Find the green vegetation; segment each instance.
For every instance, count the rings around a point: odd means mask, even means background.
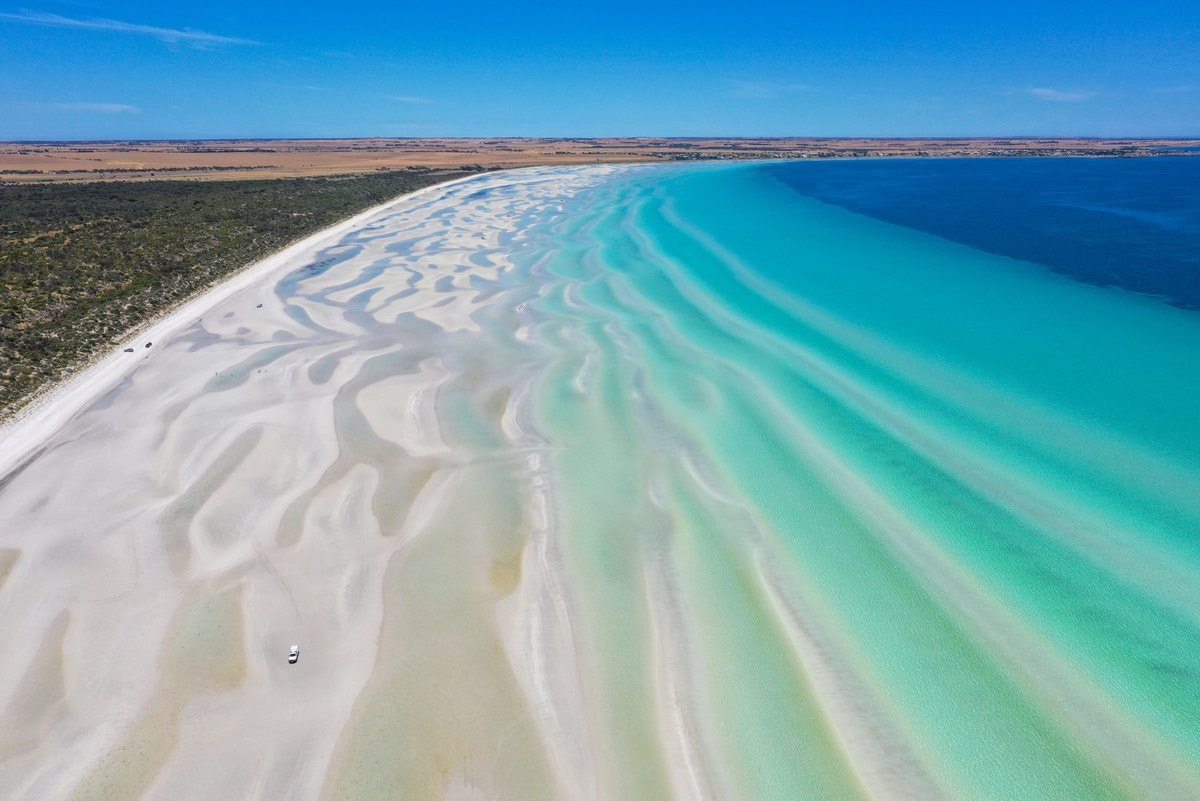
[[[234,181],[178,181],[0,186],[0,415],[12,411],[33,393],[119,340],[126,332],[232,272],[318,230],[397,195],[472,172],[412,169],[352,176]]]

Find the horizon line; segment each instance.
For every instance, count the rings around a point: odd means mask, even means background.
[[[948,134],[914,135],[669,135],[643,134],[595,135],[586,136],[566,135],[445,135],[407,136],[383,135],[327,136],[266,136],[126,137],[73,139],[52,137],[35,139],[0,139],[0,144],[11,145],[125,143],[228,142],[283,141],[444,140],[481,141],[485,140],[586,141],[641,139],[710,141],[772,141],[795,140],[836,141],[926,141],[969,140],[984,141],[1002,139],[1025,141],[1060,139],[1099,141],[1140,141],[1177,140],[1200,141],[1200,134],[1110,135],[1078,134],[999,134],[958,135]]]

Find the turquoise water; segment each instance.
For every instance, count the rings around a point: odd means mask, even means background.
[[[761,798],[1190,799],[1200,792],[1200,316],[1141,296],[1077,282],[1039,266],[994,255],[802,196],[758,166],[636,170],[591,192],[554,231],[543,262],[536,337],[553,355],[538,385],[536,424],[553,444],[568,548],[599,670],[611,752],[630,792],[662,780],[628,771],[655,749],[654,615],[647,597],[674,597],[698,740],[719,797]]]

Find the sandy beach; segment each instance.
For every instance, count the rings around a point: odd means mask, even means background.
[[[258,263],[144,330],[70,382],[45,396],[0,433],[4,486],[0,507],[0,637],[8,644],[0,673],[0,795],[7,799],[382,798],[363,783],[388,781],[391,773],[362,764],[380,743],[355,744],[354,731],[384,724],[356,699],[391,691],[372,676],[406,642],[406,672],[449,670],[463,701],[406,698],[437,718],[409,728],[414,736],[440,731],[445,754],[491,750],[492,725],[514,733],[490,758],[500,764],[540,759],[538,727],[521,694],[544,692],[533,677],[547,666],[522,663],[529,636],[569,636],[544,631],[554,620],[529,621],[530,608],[562,612],[559,590],[533,582],[523,611],[501,604],[523,575],[521,517],[532,513],[508,483],[536,473],[537,438],[521,422],[521,374],[499,379],[441,341],[477,332],[476,311],[493,302],[525,214],[538,214],[597,177],[537,169],[481,177],[431,188],[377,207]],[[441,759],[411,768],[424,797],[471,797],[489,782],[470,775],[428,773]],[[481,433],[500,430],[530,462],[497,472],[486,455],[500,447]],[[544,766],[507,777],[537,797],[571,765]],[[446,403],[478,403],[479,420],[448,428]],[[494,687],[488,711],[467,702],[479,685],[507,672],[508,685]],[[450,622],[472,621],[479,636],[444,641]],[[507,651],[529,680],[497,668]],[[512,518],[503,532],[488,531],[498,514]],[[474,731],[453,715],[491,721]],[[443,572],[449,565],[468,581],[457,587]],[[428,616],[413,618],[414,605],[435,603]],[[302,647],[296,666],[285,659],[292,643]],[[447,528],[473,527],[470,535],[445,537]]]

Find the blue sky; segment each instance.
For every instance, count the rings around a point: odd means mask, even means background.
[[[1200,2],[1107,3],[1103,2],[907,3],[669,4],[649,2],[565,3],[331,3],[210,1],[204,4],[72,0],[11,5],[0,0],[0,139],[406,136],[809,135],[1200,135]]]

